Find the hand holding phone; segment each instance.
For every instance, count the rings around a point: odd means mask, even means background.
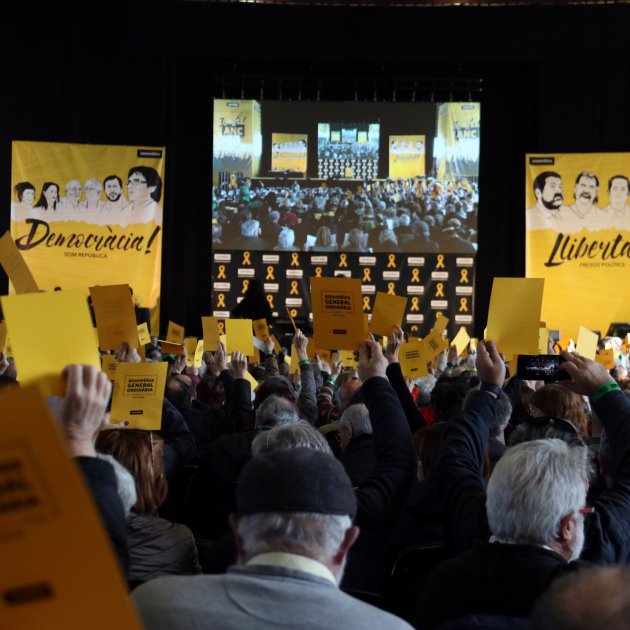
[[[519,355],[517,362],[517,376],[523,380],[539,380],[547,383],[551,383],[563,380],[570,380],[571,376],[565,371],[559,369],[559,365],[565,361],[560,355],[550,354],[552,355]]]

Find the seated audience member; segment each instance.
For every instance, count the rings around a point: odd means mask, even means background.
[[[357,503],[349,480],[342,467],[331,455],[310,449],[299,448],[276,451],[253,458],[244,469],[237,490],[237,509],[230,519],[238,550],[238,565],[230,568],[227,575],[201,576],[190,578],[162,578],[143,585],[134,591],[133,600],[147,630],[166,628],[172,629],[208,626],[226,629],[292,627],[308,629],[326,629],[338,627],[408,628],[408,624],[393,616],[345,594],[338,589],[348,551],[358,536],[358,529],[351,524],[357,510]]]
[[[256,220],[251,219],[244,221],[241,225],[241,236],[235,239],[230,243],[226,243],[232,248],[242,250],[265,250],[270,249],[270,244],[263,238],[261,238],[261,233],[260,222]]]
[[[346,246],[342,247],[342,251],[351,252],[365,252],[370,251],[363,245],[364,239],[364,233],[361,229],[357,228],[352,228],[348,233],[348,243]]]
[[[163,469],[163,440],[152,432],[130,429],[108,429],[99,433],[95,446],[100,452],[110,454],[132,473],[135,481],[137,500],[127,521],[127,537],[129,546],[130,562],[128,576],[131,583],[136,584],[161,575],[193,574],[202,572],[197,557],[195,542],[189,529],[183,525],[173,523],[157,516],[156,512],[166,498],[168,489]]]
[[[381,230],[378,236],[378,251],[387,252],[399,252],[403,251],[400,247],[398,243],[398,239],[394,230],[386,229]]]
[[[581,569],[575,573],[558,579],[538,601],[533,609],[528,628],[532,630],[592,630],[596,628],[605,628],[611,630],[627,630],[630,626],[630,568],[625,566],[591,567]]]
[[[287,228],[283,228],[278,235],[277,240],[277,245],[273,249],[276,251],[299,251],[299,248],[294,246],[295,240],[295,231],[291,229]]]
[[[315,244],[309,250],[313,252],[323,252],[336,251],[337,247],[333,242],[330,228],[326,226],[322,226],[317,231]]]
[[[630,516],[630,403],[604,368],[595,362],[571,353],[562,353],[565,361],[561,366],[573,379],[566,385],[578,394],[589,395],[615,450],[610,454],[612,486],[594,500],[595,515],[585,525],[584,509],[589,471],[588,449],[578,437],[568,443],[557,438],[528,441],[509,448],[497,464],[485,491],[481,465],[491,426],[498,420],[501,408],[497,400],[505,375],[505,366],[492,342],[483,342],[478,345],[477,368],[482,383],[480,391],[471,395],[460,417],[446,424],[436,478],[444,503],[447,527],[453,549],[467,549],[474,539],[491,539],[462,555],[439,565],[430,578],[422,595],[416,617],[416,627],[429,628],[473,615],[509,617],[513,620],[527,618],[535,599],[558,577],[573,570],[579,557],[599,562],[626,562],[630,556],[630,544],[625,524]]]
[[[368,477],[373,469],[375,461],[374,448],[369,412],[365,404],[352,404],[345,409],[339,420],[340,443],[342,452],[341,461],[353,485],[360,486]]]

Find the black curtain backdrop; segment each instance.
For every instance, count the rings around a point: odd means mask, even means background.
[[[524,272],[524,153],[529,152],[630,151],[630,127],[625,120],[630,86],[630,45],[627,35],[630,6],[391,8],[263,6],[244,4],[91,2],[79,7],[54,2],[44,7],[17,2],[3,9],[0,32],[2,102],[0,128],[0,189],[5,195],[4,212],[0,212],[0,234],[9,227],[11,140],[167,146],[161,320],[182,323],[190,334],[201,334],[199,316],[211,311],[211,167],[212,97],[221,95],[251,98],[279,98],[278,81],[284,79],[284,97],[298,98],[288,85],[303,78],[302,98],[315,98],[317,85],[322,100],[374,99],[391,100],[395,85],[435,81],[434,100],[465,99],[461,84],[482,79],[482,92],[471,96],[482,101],[479,234],[476,280],[476,334],[483,333],[493,276],[522,276]],[[0,272],[0,293],[6,293],[8,279]],[[410,99],[410,91],[396,90],[397,100]],[[428,98],[431,90],[418,90],[417,99]]]

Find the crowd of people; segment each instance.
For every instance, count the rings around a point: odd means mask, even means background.
[[[443,182],[429,176],[418,180],[388,180],[356,187],[336,182],[331,186],[309,187],[300,185],[297,181],[283,186],[269,186],[261,180],[240,179],[237,187],[230,189],[228,183],[216,186],[213,192],[213,214],[212,237],[214,250],[228,249],[325,252],[329,251],[366,252],[475,253],[477,248],[477,223],[478,189],[476,184],[465,179]]]
[[[382,343],[370,339],[358,347],[356,368],[307,356],[308,338],[298,330],[292,340],[300,373],[290,375],[287,363],[269,339],[253,364],[240,351],[227,356],[223,346],[204,354],[201,368],[187,367],[186,355],[164,355],[157,340],[145,348],[146,360],[170,362],[160,431],[129,430],[107,412],[112,390],[104,374],[89,366],[69,366],[64,373],[68,393],[58,408],[64,433],[85,476],[131,591],[131,597],[146,628],[410,628],[559,628],[626,627],[629,609],[630,511],[630,388],[626,356],[618,343],[614,372],[576,353],[563,352],[562,369],[571,377],[559,383],[525,382],[509,371],[493,341],[483,341],[460,356],[452,346],[430,363],[430,374],[414,381],[404,376],[398,359],[404,335],[398,328]],[[0,388],[19,387],[19,366],[2,354],[0,358]],[[117,361],[140,362],[138,351],[122,345]]]

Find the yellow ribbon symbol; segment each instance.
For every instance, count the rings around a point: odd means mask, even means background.
[[[275,308],[273,302],[273,295],[271,294],[267,294],[267,300],[269,304],[272,309]]]
[[[388,261],[387,268],[396,268],[395,255],[393,254],[389,254],[388,257],[389,263]]]
[[[416,325],[412,325],[410,328],[411,331],[413,332],[417,332],[418,330],[418,326]]]
[[[412,273],[411,282],[414,283],[419,283],[420,281],[420,273],[418,268],[414,268],[412,269]]]
[[[419,305],[419,298],[417,297],[413,297],[412,300],[411,309],[409,310],[417,312],[420,310]]]
[[[218,274],[217,279],[226,279],[225,269],[225,265],[219,265],[218,270]]]
[[[297,318],[298,313],[296,309],[291,309],[290,311],[291,317],[295,318],[296,316]]]
[[[268,265],[267,270],[266,280],[275,280],[274,274],[274,270],[273,266],[269,266]]]
[[[391,282],[389,282],[387,286],[388,286],[388,295],[395,295],[395,290],[394,292],[395,287],[395,283]]]
[[[444,261],[444,255],[441,255],[441,254],[437,256],[437,263],[435,268],[438,269],[443,269],[445,268]]]
[[[299,295],[298,286],[298,282],[296,281],[292,281],[291,284],[290,295]]]
[[[249,281],[248,279],[244,279],[243,281],[241,294],[242,293],[243,295],[248,289],[249,285]]]
[[[369,311],[371,307],[370,306],[370,301],[369,296],[364,296],[363,299],[363,309],[364,311],[368,310]]]
[[[436,288],[436,292],[435,297],[444,297],[443,286],[443,284],[441,283],[437,283]]]
[[[322,276],[322,268],[318,266],[318,267],[315,268],[315,274],[317,278],[321,278]]]
[[[364,268],[362,281],[365,282],[372,282],[371,275],[371,269],[369,268]]]
[[[220,308],[225,308],[225,296],[223,293],[219,293],[217,297],[217,306]]]
[[[219,331],[220,336],[221,335],[225,334],[225,325],[223,321],[218,321],[217,323]]]
[[[459,312],[468,312],[467,298],[464,297],[460,299],[460,303]]]
[[[299,257],[297,252],[293,252],[291,256],[292,259],[291,260],[290,266],[294,266],[298,267],[300,266],[299,261]]]
[[[242,265],[251,265],[250,256],[250,252],[248,251],[244,251],[243,254],[243,258]]]
[[[341,255],[340,253],[340,258],[339,267],[348,267],[347,258],[347,254],[343,253]]]
[[[463,283],[469,283],[468,274],[468,269],[462,269],[460,273],[460,282]]]

